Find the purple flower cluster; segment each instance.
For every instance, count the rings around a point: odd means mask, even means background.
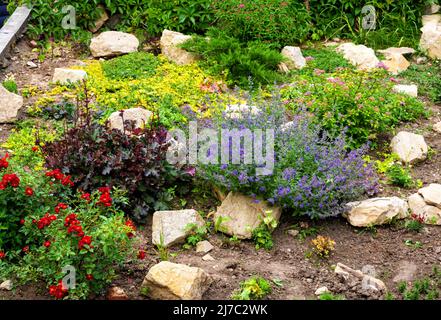
[[[256,165],[234,164],[208,165],[201,165],[199,171],[202,177],[214,184],[225,189],[244,193],[293,210],[296,214],[319,218],[340,215],[345,203],[351,201],[374,194],[378,191],[378,178],[372,166],[365,163],[362,157],[367,151],[367,146],[353,150],[348,150],[346,138],[344,132],[338,137],[332,140],[323,129],[313,124],[305,112],[301,111],[294,115],[287,115],[282,103],[272,102],[258,107],[261,111],[258,115],[244,112],[241,117],[231,119],[225,115],[215,122],[221,128],[246,128],[252,130],[274,128],[275,132],[275,167],[272,175],[266,176],[256,176]]]

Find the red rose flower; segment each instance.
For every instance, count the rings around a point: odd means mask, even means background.
[[[144,260],[146,256],[146,252],[145,251],[141,249],[140,251],[139,249],[138,255],[138,259],[143,260]]]
[[[24,225],[25,224],[25,220],[23,219],[21,219],[19,223],[21,224],[19,225]]]
[[[91,196],[90,193],[84,193],[81,195],[81,199],[83,199],[87,201],[88,202],[92,201],[91,200]]]
[[[49,248],[51,246],[51,242],[49,241],[45,241],[43,245],[47,248]]]
[[[29,251],[29,246],[26,246],[22,248],[22,250],[24,253],[28,253]]]
[[[6,254],[2,251],[0,251],[0,259],[1,259],[5,258]]]
[[[94,280],[94,278],[92,274],[87,274],[86,277],[86,279],[90,281]]]
[[[29,187],[26,187],[25,192],[26,195],[28,196],[32,196],[34,193],[33,189]]]
[[[9,156],[7,152],[6,155],[2,158],[0,160],[0,169],[5,168],[5,169],[8,168],[9,162],[8,164],[7,158],[8,160]]]

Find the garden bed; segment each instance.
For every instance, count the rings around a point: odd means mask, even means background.
[[[203,261],[201,255],[195,253],[193,248],[186,250],[175,247],[168,252],[171,261],[202,268],[214,277],[214,282],[204,295],[204,299],[228,299],[241,282],[254,275],[260,275],[272,281],[273,291],[267,299],[312,299],[317,288],[324,286],[337,295],[343,295],[348,299],[376,299],[385,297],[373,294],[368,294],[359,286],[350,287],[344,283],[335,275],[332,266],[341,263],[360,270],[367,265],[375,267],[376,276],[384,281],[390,293],[399,299],[398,282],[393,280],[403,269],[408,268],[412,271],[410,281],[432,276],[434,266],[441,267],[440,257],[441,247],[441,230],[436,226],[426,225],[419,234],[406,229],[400,221],[390,226],[359,229],[352,227],[344,218],[334,218],[323,221],[312,221],[308,219],[297,219],[284,215],[279,226],[273,233],[274,248],[270,251],[256,250],[254,243],[247,241],[232,243],[222,234],[210,234],[207,239],[215,246],[211,254],[215,261]],[[74,50],[54,46],[53,50],[46,51],[46,56],[40,63],[38,53],[32,50],[27,41],[20,41],[10,65],[0,76],[0,81],[5,80],[3,75],[14,74],[19,89],[37,85],[41,91],[50,90],[48,84],[56,67],[68,67],[79,64],[82,57]],[[423,134],[432,149],[430,158],[411,169],[412,179],[420,180],[423,185],[441,182],[441,144],[439,140],[440,134],[432,131],[432,125],[440,120],[441,106],[431,103],[427,98],[423,97],[424,104],[433,111],[429,119],[420,119],[408,124],[404,124],[388,133],[380,140],[378,151],[372,154],[373,159],[383,149],[387,152],[387,145],[394,134],[399,131],[406,130]],[[147,259],[128,263],[117,271],[118,277],[112,284],[124,289],[131,299],[145,299],[140,290],[140,286],[148,269],[161,260],[151,244],[151,215],[145,225],[139,227],[138,235],[147,248]],[[38,283],[19,287],[12,292],[0,291],[0,299],[46,299],[50,297],[47,293],[46,284]],[[335,251],[326,261],[321,260],[311,254],[311,240],[318,234],[329,237],[335,241]],[[214,195],[207,193],[209,198],[202,202],[196,201],[191,197],[184,199],[187,206],[206,213],[215,211],[219,202],[214,199]],[[416,185],[407,189],[382,184],[378,196],[397,196],[405,198],[419,189]],[[9,132],[15,129],[13,125],[2,125],[0,133],[0,142],[6,142]],[[25,98],[24,105],[29,106],[35,103],[41,96],[35,95]],[[293,236],[286,231],[294,227],[301,233],[297,236]],[[31,69],[28,65],[29,60],[34,62],[39,66]],[[103,292],[94,299],[105,299],[107,295]],[[25,113],[18,118],[22,121],[28,118]],[[175,204],[175,210],[181,207]]]

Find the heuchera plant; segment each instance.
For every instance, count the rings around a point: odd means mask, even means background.
[[[81,120],[76,122],[74,127],[66,131],[62,139],[45,145],[42,150],[46,160],[46,166],[51,169],[60,168],[63,174],[69,174],[78,188],[84,191],[90,191],[103,185],[116,186],[125,189],[130,196],[130,207],[127,211],[132,211],[135,219],[141,221],[148,213],[159,209],[168,189],[175,185],[179,179],[188,177],[184,170],[179,169],[166,161],[166,155],[170,144],[167,138],[167,131],[164,127],[160,126],[157,118],[143,128],[135,128],[133,122],[125,121],[125,130],[112,129],[93,120],[92,111],[86,106],[86,111]],[[121,111],[122,118],[125,112]]]

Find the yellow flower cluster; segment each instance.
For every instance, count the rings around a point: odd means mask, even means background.
[[[313,249],[316,254],[320,257],[323,258],[327,258],[335,249],[335,241],[328,237],[320,236],[320,235],[311,241],[314,247]]]
[[[105,106],[109,109],[109,113],[117,110],[138,107],[142,107],[153,111],[157,111],[161,100],[167,97],[171,99],[171,103],[175,106],[189,105],[193,111],[207,118],[217,111],[206,107],[207,101],[213,102],[221,100],[230,100],[233,98],[221,90],[215,90],[218,92],[210,92],[207,88],[207,83],[213,83],[214,88],[222,89],[222,80],[213,78],[205,73],[199,66],[195,64],[180,66],[168,61],[166,58],[160,55],[158,58],[160,62],[157,68],[154,76],[148,78],[128,80],[116,80],[106,78],[100,61],[89,61],[85,67],[77,67],[84,70],[88,73],[88,86],[98,105]],[[238,103],[235,99],[233,103]]]

